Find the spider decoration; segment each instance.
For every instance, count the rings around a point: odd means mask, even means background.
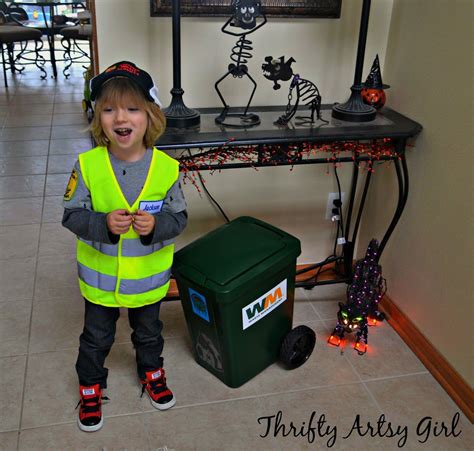
[[[302,125],[313,124],[315,121],[314,117],[316,112],[316,119],[328,124],[329,122],[323,119],[320,112],[321,106],[321,96],[319,90],[315,84],[308,80],[301,78],[299,74],[294,74],[291,65],[295,60],[291,56],[286,62],[284,55],[278,59],[274,59],[271,55],[265,58],[266,63],[262,64],[262,69],[264,73],[264,77],[274,82],[273,90],[277,90],[282,87],[277,81],[286,81],[291,80],[288,97],[288,102],[284,114],[277,119],[273,124],[286,126],[296,113],[301,101],[302,103],[310,108],[310,116],[297,116],[297,125]],[[292,105],[293,96],[296,92],[296,99],[294,105]]]
[[[215,122],[222,125],[239,128],[244,128],[257,125],[261,122],[258,115],[248,112],[257,84],[248,72],[248,68],[247,64],[252,55],[252,42],[247,39],[247,35],[253,33],[264,25],[267,21],[266,17],[262,9],[260,0],[233,0],[232,5],[234,9],[233,15],[226,22],[221,29],[222,32],[230,35],[239,37],[238,41],[232,49],[232,53],[230,57],[233,62],[228,66],[228,70],[215,84],[215,88],[224,106],[224,108],[218,117],[215,118]],[[243,113],[230,113],[228,105],[218,87],[221,82],[229,76],[230,74],[235,78],[247,77],[253,85],[253,89],[246,107]],[[236,27],[241,28],[243,32],[235,32],[230,30],[229,27]]]
[[[376,325],[377,320],[383,321],[384,315],[378,309],[378,303],[383,296],[386,290],[386,284],[385,280],[382,276],[382,271],[381,267],[378,263],[378,249],[379,245],[377,240],[373,239],[369,244],[365,257],[357,261],[352,282],[348,287],[347,292],[347,300],[345,304],[339,302],[339,310],[337,314],[338,321],[331,335],[328,340],[329,344],[336,346],[340,345],[345,333],[349,333],[356,332],[356,341],[354,347],[359,355],[363,355],[367,351],[368,345],[368,326]]]

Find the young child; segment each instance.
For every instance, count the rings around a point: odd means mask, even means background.
[[[156,88],[150,75],[130,62],[123,61],[113,65],[91,80],[91,98],[95,103],[95,115],[90,127],[98,147],[80,155],[73,169],[64,197],[64,214],[62,224],[77,235],[77,259],[80,290],[85,300],[85,317],[76,366],[80,388],[78,425],[81,430],[91,432],[100,429],[103,424],[101,406],[108,373],[104,363],[113,343],[120,306],[128,308],[129,323],[133,331],[131,337],[136,353],[137,372],[142,386],[142,394],[146,392],[155,408],[162,410],[171,408],[176,402],[173,394],[167,386],[161,353],[163,349],[162,324],[159,318],[160,300],[167,294],[174,251],[174,238],[182,232],[187,222],[186,206],[180,183],[178,162],[155,148],[153,143],[165,130],[165,117],[161,111]]]

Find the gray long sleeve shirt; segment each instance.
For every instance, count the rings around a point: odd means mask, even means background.
[[[106,219],[107,213],[92,211],[91,195],[83,180],[80,165],[77,160],[74,167],[77,175],[77,183],[73,194],[69,199],[63,201],[64,210],[62,225],[81,238],[91,241],[96,241],[115,245],[119,240],[119,235],[112,234],[107,227]],[[171,239],[179,235],[184,229],[187,223],[186,204],[179,179],[171,186],[166,195],[160,212],[152,214],[155,218],[155,227],[151,235],[139,237],[143,245],[148,245]],[[111,164],[119,185],[128,203],[132,205],[140,194],[148,173],[152,155],[152,151],[148,149],[143,158],[135,162],[128,162],[116,159],[113,155],[109,153]]]

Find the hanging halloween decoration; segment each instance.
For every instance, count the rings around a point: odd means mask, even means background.
[[[230,17],[221,29],[223,33],[238,37],[238,41],[232,49],[232,53],[230,57],[233,62],[228,66],[228,70],[215,84],[215,88],[224,106],[219,116],[215,118],[215,123],[231,127],[244,128],[260,124],[260,120],[258,115],[248,112],[257,84],[248,71],[247,63],[252,56],[252,42],[247,39],[247,35],[253,33],[264,25],[267,21],[266,17],[262,9],[261,0],[232,0],[232,5],[234,9],[233,15]],[[248,102],[243,112],[228,112],[230,108],[219,89],[219,84],[229,76],[230,74],[235,78],[247,77],[251,82],[253,86]],[[231,30],[230,27],[242,28],[243,32],[236,32]]]
[[[316,119],[327,123],[329,122],[321,118],[321,96],[319,90],[315,84],[308,80],[301,78],[299,74],[294,74],[291,65],[295,60],[291,57],[285,61],[285,56],[275,59],[271,56],[267,56],[262,67],[264,77],[274,82],[273,90],[277,90],[281,88],[279,81],[287,81],[291,79],[288,97],[288,102],[284,114],[277,119],[273,124],[284,126],[291,120],[298,110],[300,103],[310,108],[310,116],[296,116],[296,125],[314,124],[315,120],[315,112],[316,114]],[[292,104],[294,95],[296,97]]]
[[[363,88],[361,93],[364,103],[372,106],[377,109],[383,108],[386,100],[386,96],[384,90],[389,88],[389,85],[383,84],[382,79],[380,68],[378,53],[375,58],[370,72],[366,80],[363,84]]]
[[[190,147],[182,155],[177,157],[180,163],[180,170],[183,174],[184,183],[188,182],[192,184],[201,196],[201,191],[198,182],[198,175],[201,170],[209,171],[210,176],[224,168],[230,163],[235,167],[252,167],[257,171],[260,166],[271,166],[281,164],[287,164],[292,172],[294,167],[302,162],[307,162],[322,158],[327,161],[326,173],[330,174],[330,166],[338,167],[341,154],[352,154],[357,168],[362,171],[374,172],[374,166],[395,160],[401,161],[401,156],[393,140],[389,138],[357,141],[348,141],[324,143],[318,142],[299,142],[282,144],[232,145],[235,138],[231,137],[224,144],[210,148],[201,148],[194,153]],[[369,158],[364,162],[356,162],[356,156]],[[281,159],[284,154],[285,160]]]
[[[337,314],[337,323],[335,328],[328,340],[329,344],[336,346],[340,345],[346,333],[356,332],[356,341],[354,347],[359,355],[363,355],[367,351],[368,345],[368,326],[376,324],[377,320],[384,320],[384,315],[378,309],[378,303],[383,296],[386,290],[386,285],[385,280],[382,276],[382,269],[378,262],[378,252],[379,244],[377,240],[372,239],[368,247],[365,257],[356,262],[352,283],[348,286],[346,304],[339,303],[339,310]]]

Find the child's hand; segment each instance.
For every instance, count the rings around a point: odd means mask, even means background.
[[[150,234],[154,230],[155,224],[155,217],[152,215],[144,211],[139,209],[134,215],[133,223],[132,224],[133,228],[139,235],[146,236]]]
[[[126,233],[129,229],[132,222],[132,215],[126,210],[121,209],[119,210],[115,210],[107,214],[107,226],[110,231],[114,234],[119,235]]]

